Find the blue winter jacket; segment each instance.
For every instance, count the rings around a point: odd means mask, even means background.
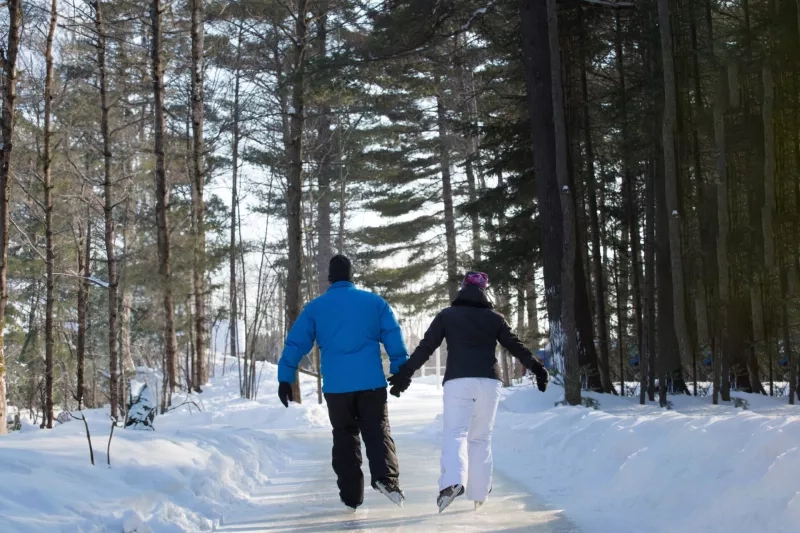
[[[291,383],[295,381],[296,371],[303,357],[310,352],[315,340],[321,349],[321,370],[323,381],[323,393],[343,393],[387,387],[382,364],[380,342],[384,345],[390,361],[390,371],[393,375],[407,361],[408,355],[399,325],[389,305],[377,294],[357,289],[352,282],[343,281],[332,284],[324,294],[308,303],[289,332],[279,364],[278,381]]]

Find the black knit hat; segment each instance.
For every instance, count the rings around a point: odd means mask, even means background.
[[[337,255],[332,257],[329,264],[329,270],[328,279],[330,283],[334,283],[342,281],[353,281],[352,264],[348,258],[342,255]]]

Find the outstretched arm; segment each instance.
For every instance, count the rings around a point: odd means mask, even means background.
[[[282,355],[278,365],[278,382],[294,383],[296,378],[296,371],[303,357],[311,351],[315,338],[315,324],[307,305],[290,330],[286,340]]]
[[[507,321],[504,318],[498,334],[498,341],[511,355],[519,360],[523,365],[537,376],[541,375],[545,368],[541,361],[536,357],[533,354],[512,331]]]
[[[445,335],[443,320],[440,313],[434,319],[417,347],[410,357],[408,363],[405,365],[411,375],[424,365],[437,348],[441,345]]]
[[[390,361],[390,373],[394,374],[408,360],[408,352],[402,336],[402,331],[390,306],[383,300],[380,312],[380,323],[381,327],[380,340],[386,351]]]

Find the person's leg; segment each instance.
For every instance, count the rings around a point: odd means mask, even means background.
[[[387,393],[386,388],[356,392],[356,418],[365,446],[371,474],[371,484],[374,488],[376,481],[384,481],[389,487],[398,486],[399,470],[395,444],[392,438],[388,415]]]
[[[443,427],[441,461],[441,476],[439,480],[439,487],[440,491],[455,485],[465,486],[467,482],[467,436],[474,402],[473,387],[474,378],[463,378],[447,381],[444,386]]]
[[[355,407],[356,397],[352,392],[342,394],[325,394],[330,421],[333,429],[332,467],[337,476],[337,482],[340,492],[340,496],[345,505],[356,508],[363,503],[364,491],[364,481],[361,469],[362,459],[358,425],[355,416],[356,411]]]
[[[485,502],[491,489],[493,464],[492,449],[492,435],[500,394],[501,382],[493,379],[481,379],[476,385],[476,395],[468,432],[468,466],[467,499],[478,502]]]

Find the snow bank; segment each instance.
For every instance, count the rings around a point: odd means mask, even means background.
[[[741,410],[728,405],[712,406],[710,398],[672,397],[673,411],[651,406],[639,406],[635,399],[590,394],[601,403],[600,410],[553,406],[563,395],[563,389],[553,386],[544,395],[529,385],[506,390],[499,409],[494,440],[494,453],[496,468],[561,509],[587,533],[623,533],[691,531],[737,533],[785,533],[795,529],[800,519],[800,409],[777,399],[735,393],[749,401],[752,410]],[[422,434],[438,439],[441,434],[441,416]]]
[[[268,433],[261,431],[313,427],[328,427],[327,412],[316,403],[315,382],[304,385],[310,401],[293,409],[284,409],[276,397],[276,368],[265,364],[261,380],[260,400],[252,401],[239,399],[237,374],[231,373],[212,381],[201,396],[191,398],[203,408],[202,413],[189,403],[154,420],[155,431],[115,430],[111,446],[111,468],[106,451],[111,424],[105,409],[85,411],[91,432],[96,466],[91,466],[83,422],[74,420],[47,431],[28,426],[6,438],[0,439],[0,512],[3,533],[122,531],[128,533],[211,531],[214,523],[231,504],[247,505],[251,494],[270,481],[275,469],[286,465],[288,442],[282,441],[279,430]],[[178,406],[185,398],[175,397],[174,404]]]

